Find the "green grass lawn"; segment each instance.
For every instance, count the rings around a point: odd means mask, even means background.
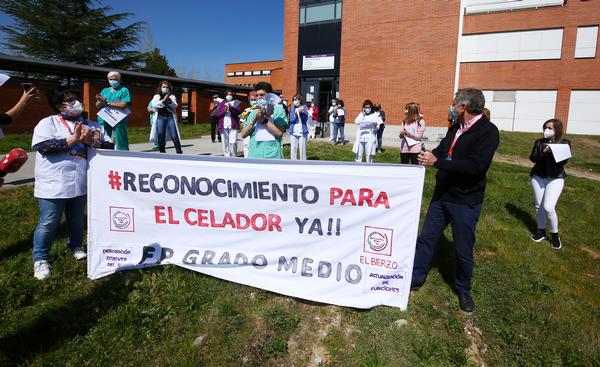
[[[451,237],[447,232],[427,282],[420,290],[411,294],[407,312],[384,306],[363,310],[318,304],[288,297],[221,280],[172,266],[122,272],[96,281],[87,280],[85,261],[76,262],[67,252],[64,227],[52,248],[53,274],[49,281],[39,282],[32,277],[31,238],[38,212],[31,186],[2,191],[0,241],[0,365],[67,366],[99,366],[112,365],[135,366],[303,366],[312,365],[312,349],[325,353],[329,366],[471,366],[479,360],[490,366],[600,366],[600,238],[596,230],[600,225],[595,203],[600,201],[598,182],[569,176],[558,206],[563,250],[552,250],[548,243],[533,243],[528,236],[535,223],[527,168],[495,162],[490,169],[487,195],[478,228],[473,295],[478,308],[470,316],[458,311],[458,302],[449,285],[454,267]],[[351,148],[311,142],[308,152],[310,159],[352,160]],[[428,169],[422,212],[426,210],[433,188],[433,170]],[[375,159],[379,162],[398,162],[399,152],[389,149]],[[404,326],[396,326],[396,320],[407,320]],[[203,337],[202,344],[193,345],[197,337]]]
[[[4,139],[0,140],[0,154],[4,154],[14,148],[20,147],[28,151],[32,151],[31,147],[32,133],[21,133],[17,134],[7,134]],[[210,134],[210,124],[187,125],[189,124],[180,124],[182,123],[178,124],[182,139],[193,139]],[[150,126],[146,127],[133,127],[128,129],[129,141],[130,144],[141,143],[146,143],[149,141],[150,131]]]

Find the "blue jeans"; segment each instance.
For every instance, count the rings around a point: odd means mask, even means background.
[[[338,129],[339,131],[339,132],[341,140],[340,142],[342,143],[345,141],[344,138],[344,123],[334,123],[333,126],[334,126],[333,131],[333,141],[336,142],[338,141],[337,136],[338,138]]]
[[[412,278],[412,284],[416,286],[424,283],[430,268],[431,261],[437,247],[438,241],[447,226],[451,224],[456,257],[456,273],[454,285],[456,291],[460,294],[470,293],[471,285],[471,280],[474,266],[473,253],[476,226],[481,212],[482,204],[473,205],[452,203],[433,198],[428,209],[421,233],[417,241]]]
[[[182,154],[181,144],[180,141],[175,124],[175,122],[172,116],[163,116],[159,115],[156,122],[157,126],[158,139],[159,151],[165,153],[166,151],[165,147],[166,145],[166,134],[167,128],[176,149],[177,154]]]
[[[39,199],[40,217],[39,222],[35,230],[33,238],[33,248],[32,255],[34,261],[44,260],[48,259],[50,250],[63,214],[65,211],[68,234],[68,240],[67,245],[72,250],[82,246],[85,215],[84,212],[87,200],[87,194],[73,198],[67,199]]]

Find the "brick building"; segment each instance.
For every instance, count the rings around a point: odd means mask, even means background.
[[[597,56],[600,1],[574,0],[463,0],[425,1],[285,0],[284,22],[283,91],[285,95],[293,95],[298,91],[308,99],[316,98],[321,107],[325,107],[331,98],[338,97],[344,100],[350,120],[359,112],[363,100],[368,98],[381,103],[388,117],[387,126],[401,123],[404,103],[415,101],[420,103],[429,127],[440,127],[429,132],[440,133],[445,125],[449,106],[456,89],[469,86],[482,89],[486,96],[486,105],[492,112],[492,119],[502,130],[539,132],[543,121],[554,116],[565,121],[569,133],[600,134],[600,62]]]
[[[241,86],[252,87],[257,83],[263,81],[269,82],[272,86],[274,90],[281,91],[283,84],[283,60],[274,60],[270,61],[264,61],[227,64],[225,64],[225,83]]]

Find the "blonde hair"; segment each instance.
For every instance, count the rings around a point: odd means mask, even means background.
[[[412,102],[405,105],[405,119],[403,119],[407,122],[410,122],[417,121],[421,119],[420,109],[420,105],[416,102]]]

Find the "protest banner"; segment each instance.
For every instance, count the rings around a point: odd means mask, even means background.
[[[425,169],[419,166],[364,164],[337,162],[266,160],[156,154],[100,150],[90,156],[88,176],[88,277],[95,279],[123,270],[163,264],[172,264],[227,280],[313,301],[360,308],[387,305],[405,309],[407,305],[419,219]]]

